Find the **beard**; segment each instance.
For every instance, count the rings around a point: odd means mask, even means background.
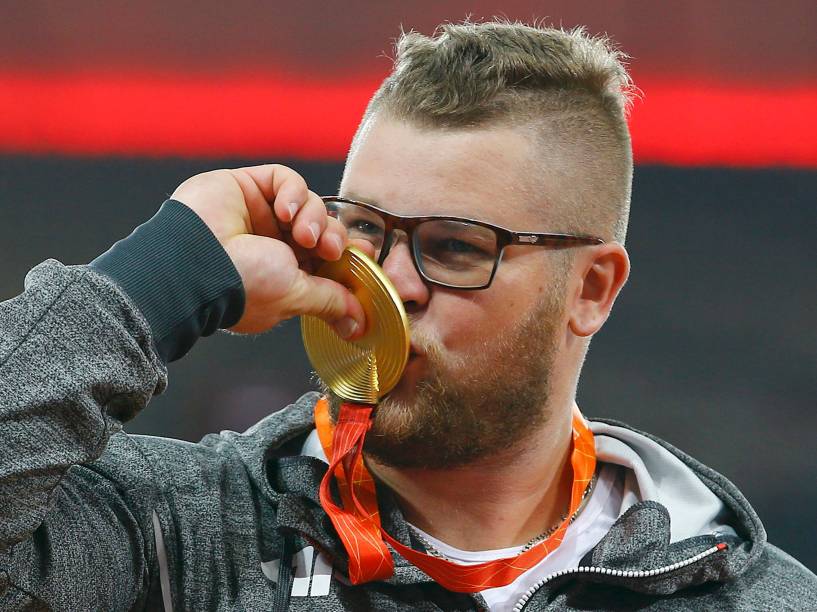
[[[451,358],[439,342],[423,332],[419,324],[412,326],[412,342],[425,353],[426,370],[410,399],[402,399],[393,392],[383,398],[375,409],[373,422],[364,442],[364,454],[378,463],[400,469],[447,469],[473,464],[501,453],[521,443],[547,422],[552,373],[564,307],[564,293],[555,288],[501,338],[487,339],[464,359]],[[322,385],[330,403],[330,416],[335,423],[343,400]]]

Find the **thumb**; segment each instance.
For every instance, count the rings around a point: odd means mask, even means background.
[[[340,336],[347,340],[356,339],[364,334],[366,325],[365,313],[359,301],[347,288],[333,280],[310,275],[302,271],[297,282],[300,286],[297,292],[300,296],[298,309],[301,313],[315,316],[324,320],[331,325]]]

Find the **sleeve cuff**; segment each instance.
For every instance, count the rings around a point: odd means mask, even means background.
[[[136,304],[151,327],[157,352],[166,363],[180,358],[187,353],[199,337],[210,335],[220,328],[227,328],[238,322],[244,311],[244,291],[241,279],[225,250],[197,214],[180,202],[168,199],[154,216],[93,261],[89,266],[114,280]]]

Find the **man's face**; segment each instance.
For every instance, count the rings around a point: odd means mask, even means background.
[[[383,266],[404,301],[411,325],[412,353],[400,384],[379,404],[365,447],[367,455],[382,463],[399,467],[443,468],[469,464],[512,446],[549,418],[544,409],[552,384],[552,374],[566,330],[564,311],[564,277],[552,252],[525,246],[507,247],[491,287],[482,290],[466,291],[426,285],[414,267],[406,239],[393,247]],[[472,218],[521,231],[554,230],[547,203],[531,199],[537,180],[530,177],[534,152],[526,136],[512,128],[485,128],[451,131],[419,129],[404,123],[375,117],[347,162],[341,188],[341,195],[374,204],[401,215],[443,214]]]

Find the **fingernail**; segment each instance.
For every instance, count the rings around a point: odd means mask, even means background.
[[[335,245],[338,255],[342,254],[343,250],[343,244],[341,238],[335,234],[331,234],[329,238],[333,245]]]
[[[352,337],[358,328],[358,324],[352,317],[345,317],[333,325],[338,334],[345,339]]]
[[[293,202],[287,205],[287,209],[289,213],[290,218],[290,222],[294,218],[298,210],[298,204]]]
[[[317,244],[320,232],[320,226],[317,222],[313,222],[308,226],[313,238],[313,242],[315,245]]]

